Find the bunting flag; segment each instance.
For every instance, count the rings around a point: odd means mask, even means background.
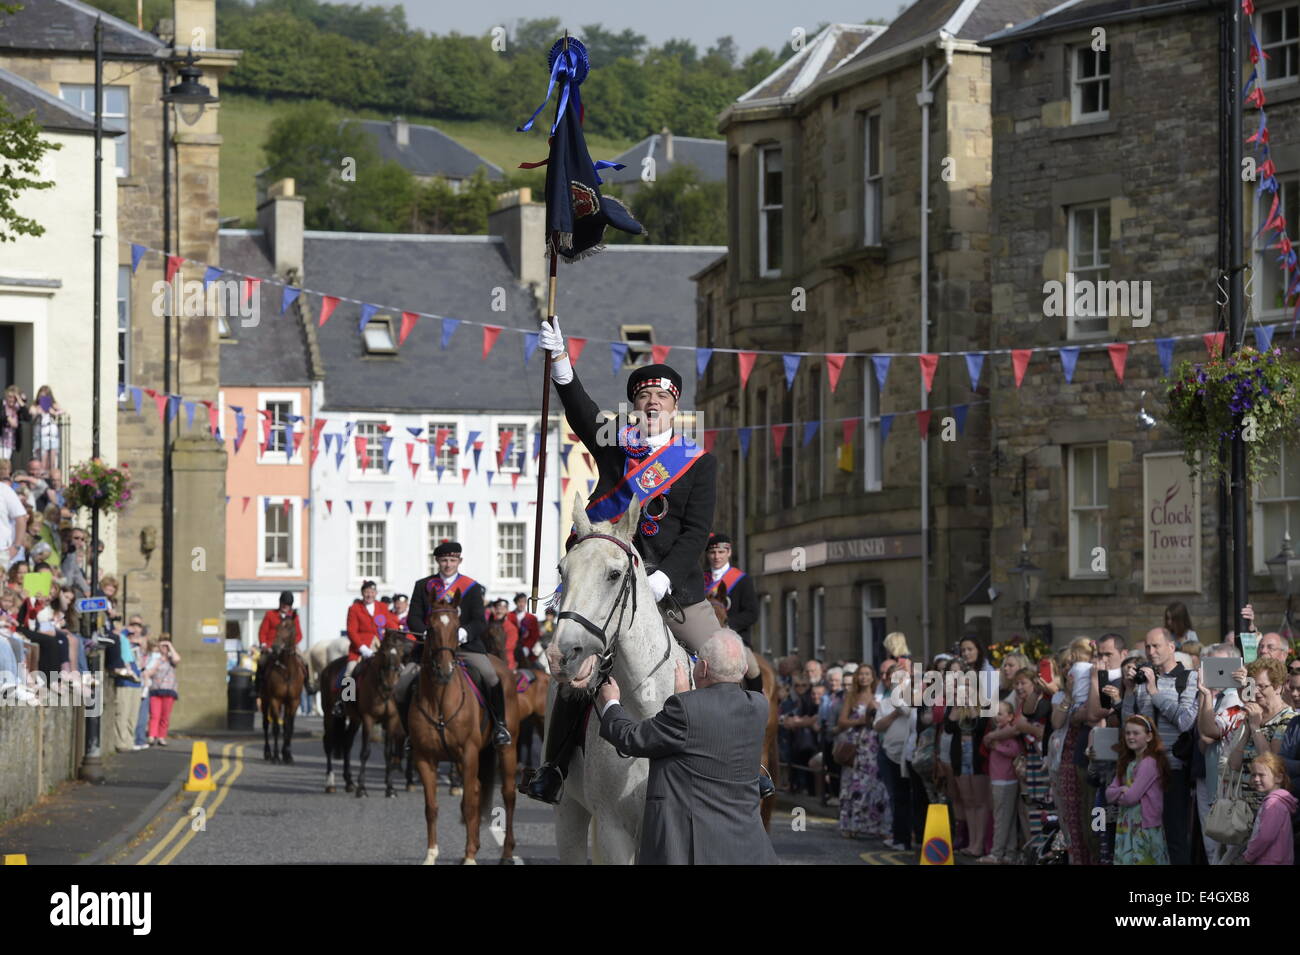
[[[205,269],[202,281],[204,291],[206,294],[209,284],[223,274],[223,270],[221,268],[209,265]]]
[[[474,462],[474,470],[477,471],[480,465],[480,460],[482,449],[482,441],[475,443],[472,451]]]
[[[440,348],[445,349],[447,348],[452,336],[460,322],[458,319],[450,318],[442,318],[441,323],[441,333]]]
[[[186,260],[183,256],[177,255],[171,255],[166,258],[165,280],[169,283],[171,283],[175,274],[182,266]]]
[[[742,351],[737,353],[741,389],[745,387],[755,362],[757,356],[757,352],[747,351]]]
[[[569,484],[571,479],[567,477],[562,477],[561,481],[562,491],[562,495],[567,496],[567,492]]]
[[[512,516],[518,516],[518,502],[513,500],[510,504],[512,512]]]
[[[832,395],[835,391],[845,362],[846,355],[842,354],[829,354],[825,356],[825,361],[827,372],[827,379]]]
[[[486,473],[487,485],[491,486],[494,473],[492,470],[488,470],[484,473]]]
[[[802,356],[797,354],[784,354],[782,357],[787,387],[787,390],[791,390],[801,361]]]
[[[332,433],[324,434],[324,442],[325,450],[327,454],[331,452],[331,443],[337,438],[341,443],[342,435]]]
[[[536,460],[540,457],[541,441],[543,433],[540,429],[534,432],[534,436],[532,452],[532,459]]]
[[[399,347],[403,345],[410,333],[414,328],[419,318],[419,314],[411,311],[403,311],[401,314],[401,324],[398,343]]]
[[[378,306],[370,303],[364,303],[361,308],[358,330],[358,332],[362,332],[378,310]]]
[[[1175,343],[1174,338],[1164,338],[1156,340],[1157,349],[1160,362],[1164,376],[1168,377],[1170,375]]]
[[[248,506],[251,500],[251,496],[242,496],[242,502],[241,513],[246,512]]]
[[[291,459],[295,447],[294,438],[294,430],[291,423],[287,422],[283,426],[284,447],[283,449],[286,455],[286,459]]]
[[[164,423],[166,419],[168,400],[168,396],[164,393],[158,392],[151,389],[146,389],[146,393],[152,397],[155,403],[159,416],[160,423]]]
[[[463,485],[467,484],[469,473],[470,475],[470,469],[466,468],[462,468],[461,471],[462,477],[462,481]]]
[[[1112,343],[1107,346],[1113,368],[1119,382],[1123,382],[1129,345],[1121,343]]]
[[[589,453],[585,449],[582,453],[582,457],[588,470],[594,470],[593,460]]]
[[[668,345],[652,345],[652,363],[659,364],[665,363],[672,346]]]
[[[248,303],[254,293],[260,286],[262,279],[251,277],[245,277],[243,281],[243,288],[242,303]]]
[[[141,388],[133,386],[130,389],[137,416],[141,413],[143,392]]]
[[[771,426],[771,431],[775,453],[777,457],[780,457],[786,435],[789,429],[789,425],[785,424],[775,424]]]
[[[431,517],[432,515],[433,502],[429,501],[430,502],[426,502],[426,508],[428,516]]]
[[[963,435],[969,407],[969,404],[961,404],[953,407],[953,413],[958,433]]]
[[[365,515],[369,516],[371,512],[372,504],[372,500],[367,500],[363,502]]]
[[[482,355],[484,361],[488,356],[496,342],[499,335],[502,330],[502,326],[494,325],[483,325]]]
[[[816,421],[806,422],[804,426],[802,446],[806,448],[819,429],[820,422]]]
[[[387,472],[390,465],[391,456],[390,455],[390,448],[395,438],[385,435],[381,439],[381,459],[378,466],[381,471]]]
[[[135,274],[138,268],[140,262],[148,250],[145,246],[133,243],[131,245],[131,265],[132,273]]]
[[[391,508],[393,503],[392,501],[385,501],[385,512],[386,514],[391,512]]]
[[[882,445],[886,442],[893,424],[894,414],[882,414],[879,421],[881,438]]]
[[[413,480],[418,477],[419,466],[419,462],[410,462],[408,465],[411,471]]]
[[[346,457],[346,452],[341,450],[335,455],[336,471],[340,470],[343,462]]]
[[[415,448],[415,444],[411,442],[405,442],[406,453],[408,466],[410,466],[415,463],[413,460],[413,456]]]
[[[516,471],[511,474],[511,478],[512,490],[517,490],[518,481],[521,475],[520,472]]]
[[[297,300],[301,293],[301,289],[289,286],[285,286],[282,292],[282,301],[279,314],[283,315],[288,308]]]
[[[562,468],[567,468],[567,459],[574,446],[571,443],[562,445],[560,453]]]
[[[588,495],[590,495],[594,489],[595,481],[594,479],[588,479],[586,482]]]
[[[629,348],[628,344],[621,342],[610,342],[612,373],[617,376],[626,358]]]
[[[570,361],[575,367],[587,342],[587,338],[583,337],[570,336],[568,340],[567,350]]]
[[[443,474],[446,469],[444,466],[438,465],[436,468],[436,479],[440,482]]]
[[[353,514],[354,512],[353,504],[352,500],[348,499],[345,501],[349,514]]]
[[[446,504],[448,516],[453,516],[454,503],[453,501],[447,501]]]
[[[354,445],[355,451],[363,472],[364,472],[370,467],[370,458],[368,450],[368,442],[366,437],[358,435],[354,439]]]
[[[407,500],[405,503],[405,517],[409,517],[413,504],[413,500]]]
[[[1205,333],[1202,338],[1210,358],[1212,359],[1221,356],[1223,353],[1226,336],[1226,332],[1214,332],[1212,333]]]
[[[514,430],[508,430],[500,433],[499,437],[498,462],[498,470],[500,470],[505,462],[510,456],[513,449],[514,439]]]
[[[207,407],[209,415],[209,422],[210,434],[214,437],[220,439],[220,411],[215,402],[205,401],[204,403]]]
[[[245,415],[242,408],[231,406],[236,415],[236,432],[234,444],[235,452],[238,453],[244,440],[246,433],[246,424]]]
[[[471,517],[475,517],[476,502],[470,501],[468,504],[471,516]]]
[[[497,516],[498,510],[498,502],[492,501],[490,505],[494,517]]]
[[[717,429],[705,429],[703,433],[703,446],[706,453],[711,453],[718,435]]]
[[[883,393],[886,387],[887,378],[892,358],[888,355],[872,355],[872,362],[879,391]]]
[[[322,298],[320,314],[318,322],[318,327],[323,327],[340,303],[341,299],[335,296],[325,295]]]
[[[529,332],[524,334],[524,362],[526,366],[538,346],[539,340],[539,333],[535,332]]]
[[[313,422],[312,431],[312,449],[318,448],[323,429],[327,423],[326,419],[318,418]],[[328,451],[328,442],[325,449]]]
[[[1068,383],[1072,383],[1080,351],[1078,347],[1071,346],[1059,348],[1059,353],[1063,369],[1065,380]]]
[[[737,433],[742,453],[742,457],[747,457],[748,453],[752,429],[749,427],[739,427]]]
[[[918,360],[920,365],[926,394],[931,393],[934,376],[937,368],[939,356],[936,354],[923,354],[918,356]]]
[[[1272,326],[1259,325],[1255,327],[1256,345],[1258,350],[1262,352],[1267,352],[1271,350],[1274,330]]]
[[[282,509],[283,513],[287,515],[290,513],[291,505],[291,498],[285,498],[282,502]]]
[[[847,445],[852,444],[858,423],[863,419],[856,417],[842,421],[842,444]]]
[[[1026,372],[1032,353],[1032,349],[1016,349],[1012,351],[1012,357],[1016,388],[1020,387]]]
[[[326,499],[325,502],[327,510],[328,515],[332,516],[332,499]]]
[[[697,377],[703,377],[713,353],[713,348],[696,348],[696,361]]]
[[[972,353],[965,356],[966,363],[972,392],[978,391],[979,383],[985,356],[983,353]]]
[[[928,440],[928,436],[932,415],[932,411],[928,409],[926,410],[918,411],[916,416],[919,430],[922,440]]]
[[[192,429],[195,410],[195,402],[183,399],[182,403],[186,413],[186,426],[187,430]]]

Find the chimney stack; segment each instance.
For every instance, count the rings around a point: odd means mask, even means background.
[[[544,308],[548,267],[545,249],[545,204],[532,202],[531,189],[525,187],[498,195],[496,209],[489,213],[488,234],[504,237],[509,263],[520,283],[532,287],[539,302],[539,307]]]
[[[663,157],[665,161],[670,162],[674,161],[674,151],[673,138],[672,133],[665,125],[661,130],[660,137],[663,150]]]
[[[294,196],[295,182],[291,177],[276,182],[267,189],[267,199],[257,208],[258,224],[264,233],[275,273],[282,276],[292,270],[301,275],[304,270],[304,238],[305,204],[303,198]]]
[[[392,122],[392,133],[396,144],[400,147],[409,147],[409,123],[403,116],[397,116]]]

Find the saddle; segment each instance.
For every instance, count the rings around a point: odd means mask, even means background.
[[[536,679],[535,672],[530,669],[521,669],[516,672],[516,692],[520,694],[526,693]]]

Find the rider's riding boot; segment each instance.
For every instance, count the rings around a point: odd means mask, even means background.
[[[744,689],[761,693],[763,690],[762,673],[752,678],[746,675],[744,678]]]
[[[506,726],[503,685],[499,682],[496,686],[489,690],[488,698],[490,714],[494,725],[493,738],[493,744],[498,747],[504,747],[510,745],[512,738]]]
[[[551,804],[559,804],[571,754],[581,735],[581,723],[588,707],[587,701],[575,701],[560,693],[555,699],[553,708],[547,716],[548,732],[546,738],[544,762],[532,776],[524,780],[519,787],[520,792],[532,798]]]

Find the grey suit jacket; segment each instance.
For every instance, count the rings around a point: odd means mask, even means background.
[[[742,689],[739,684],[727,683],[670,696],[659,715],[638,723],[629,718],[621,704],[610,705],[601,719],[601,736],[627,755],[650,758],[650,770],[638,857],[638,864],[777,864],[776,856],[760,818],[758,776],[769,704],[761,694]]]

